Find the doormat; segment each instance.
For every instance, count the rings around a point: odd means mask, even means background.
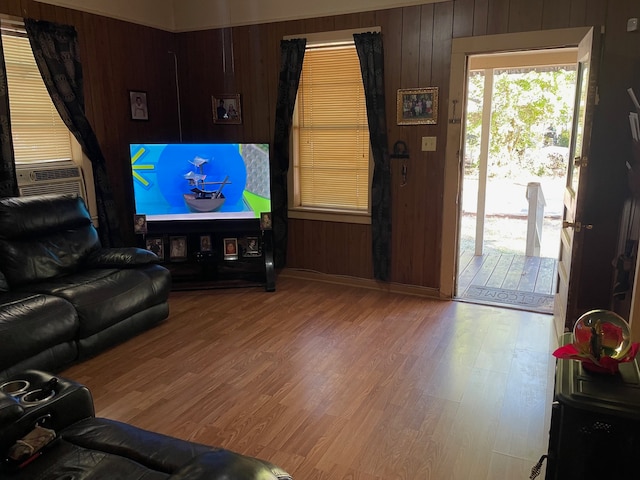
[[[532,292],[528,292],[470,285],[461,296],[463,298],[475,299],[490,303],[516,305],[542,312],[553,313],[554,296],[547,294],[540,294]]]

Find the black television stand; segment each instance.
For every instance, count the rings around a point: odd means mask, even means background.
[[[148,232],[144,235],[138,235],[139,246],[153,251],[162,259],[162,264],[172,272],[172,290],[188,290],[243,287],[264,287],[266,291],[275,291],[275,272],[273,258],[273,238],[271,230],[261,230],[259,219],[225,220],[151,221],[147,223]]]

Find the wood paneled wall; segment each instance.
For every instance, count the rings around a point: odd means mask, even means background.
[[[123,236],[132,244],[134,240],[132,219],[133,213],[132,185],[130,172],[129,143],[178,141],[178,120],[176,104],[175,73],[173,56],[167,52],[175,50],[175,37],[172,33],[109,18],[27,0],[1,0],[0,13],[22,18],[27,17],[73,25],[78,33],[85,88],[85,104],[87,116],[96,134],[107,162],[107,168],[118,210]],[[149,121],[135,121],[130,119],[129,90],[148,92]]]
[[[396,140],[406,141],[411,156],[408,166],[408,185],[400,187],[400,163],[392,159],[392,282],[438,289],[439,285],[442,228],[447,219],[442,218],[445,144],[447,127],[450,50],[453,38],[590,25],[606,26],[600,85],[600,101],[593,132],[590,184],[586,186],[590,218],[583,221],[599,225],[585,240],[586,250],[581,272],[593,279],[585,289],[583,302],[603,306],[609,301],[621,206],[626,194],[624,161],[630,151],[627,116],[630,106],[625,89],[634,81],[639,91],[638,59],[640,55],[640,34],[624,32],[627,17],[640,17],[640,6],[636,0],[462,0],[361,13],[205,31],[174,34],[25,0],[10,0],[0,5],[0,13],[47,19],[75,25],[80,35],[85,72],[88,113],[109,163],[109,171],[122,212],[123,222],[129,229],[132,204],[127,146],[130,141],[177,141],[181,137],[178,128],[174,60],[170,50],[177,54],[183,141],[203,141],[272,142],[279,62],[279,43],[283,36],[323,31],[380,26],[384,35],[387,121],[390,148]],[[365,278],[372,277],[370,226],[290,219],[288,266]],[[440,106],[437,125],[396,126],[396,90],[428,86],[438,86]],[[211,96],[220,93],[242,94],[243,125],[213,125]],[[142,89],[149,93],[150,122],[136,122],[129,120],[127,89]],[[437,152],[420,152],[420,137],[437,136]]]

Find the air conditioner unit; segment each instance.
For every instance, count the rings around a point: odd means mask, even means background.
[[[54,193],[65,194],[71,193],[76,194],[83,198],[89,208],[89,202],[87,195],[82,169],[72,161],[68,160],[59,160],[61,161],[41,162],[36,163],[16,164],[16,170],[17,180],[20,196],[29,196]]]

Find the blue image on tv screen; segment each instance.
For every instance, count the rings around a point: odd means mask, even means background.
[[[131,144],[130,150],[136,214],[145,214],[148,220],[175,220],[231,218],[258,218],[261,212],[270,211],[269,149],[267,144]]]

